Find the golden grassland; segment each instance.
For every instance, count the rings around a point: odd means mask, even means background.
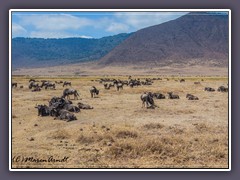
[[[72,87],[80,92],[80,100],[72,100],[76,106],[79,101],[93,106],[94,110],[83,110],[76,114],[78,120],[70,122],[56,120],[52,117],[43,117],[37,116],[36,104],[44,104],[48,105],[48,101],[54,96],[61,96],[64,89],[61,85],[56,84],[56,90],[43,90],[39,92],[32,92],[28,88],[28,81],[30,77],[24,76],[13,76],[12,81],[18,83],[18,87],[12,89],[12,168],[19,168],[228,168],[228,93],[202,91],[207,86],[217,89],[221,85],[227,85],[228,77],[184,77],[186,82],[181,83],[177,81],[179,77],[169,77],[169,82],[165,79],[154,81],[153,86],[143,86],[131,88],[125,85],[123,90],[118,91],[114,88],[106,91],[101,84],[95,81],[103,76],[66,77],[33,77],[40,80],[44,79],[52,81],[72,81]],[[180,100],[163,99],[154,101],[160,108],[152,109],[142,108],[140,96],[145,91],[160,92],[166,95],[167,92],[172,91],[180,96]],[[61,162],[47,162],[21,161],[28,157],[41,160],[49,159],[52,155],[53,159],[61,159],[68,157],[67,161]],[[89,88],[94,85],[101,91],[97,98],[91,98]],[[199,97],[199,101],[188,101],[185,96],[188,92]],[[113,76],[113,78],[127,80],[127,76]],[[134,76],[133,78],[143,78],[155,76]],[[200,80],[200,84],[193,83]],[[21,159],[16,162],[17,156]],[[21,84],[24,88],[20,89]]]

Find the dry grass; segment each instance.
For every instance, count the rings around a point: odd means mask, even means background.
[[[72,87],[79,91],[81,100],[72,100],[75,105],[79,102],[87,103],[95,108],[91,110],[84,110],[76,114],[78,120],[70,122],[55,120],[51,117],[41,117],[37,116],[37,109],[33,107],[37,104],[48,104],[48,101],[54,96],[61,96],[63,89],[62,85],[57,85],[55,90],[43,90],[39,92],[31,92],[28,88],[28,79],[31,77],[17,77],[13,76],[13,82],[17,82],[21,85],[25,85],[23,89],[17,88],[13,88],[12,101],[12,156],[33,157],[41,159],[47,159],[51,156],[57,159],[61,159],[66,156],[70,158],[65,163],[57,162],[13,162],[13,167],[18,168],[113,168],[228,168],[228,93],[213,92],[213,93],[202,91],[205,86],[216,88],[221,85],[226,85],[228,79],[224,77],[185,77],[187,82],[181,83],[175,81],[177,77],[169,77],[169,82],[163,77],[163,81],[155,80],[152,86],[144,86],[131,88],[126,86],[119,92],[115,89],[105,90],[102,85],[95,81],[102,77],[98,76],[72,77],[50,77],[46,78],[36,77],[37,80],[48,79],[52,81],[57,81],[61,80],[72,81]],[[141,107],[140,94],[145,91],[160,92],[165,94],[169,91],[172,91],[180,96],[180,100],[163,99],[154,101],[161,108],[151,109],[146,109]],[[100,95],[96,98],[90,98],[89,88],[93,85],[100,89]],[[199,97],[199,101],[188,101],[185,96],[188,92]],[[128,76],[115,76],[113,78],[127,80]],[[137,76],[133,78],[145,78],[154,76]],[[201,81],[201,85],[195,85],[194,81]]]

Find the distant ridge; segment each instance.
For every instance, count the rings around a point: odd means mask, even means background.
[[[109,52],[132,34],[123,33],[117,35],[105,37],[99,39],[75,38],[50,39],[38,38],[12,38],[12,65],[14,68],[25,67],[39,67],[60,65],[67,64],[71,64],[81,62],[85,62],[99,59],[105,55]]]

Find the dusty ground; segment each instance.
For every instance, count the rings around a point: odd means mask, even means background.
[[[12,81],[18,83],[18,87],[12,89],[12,146],[13,168],[117,168],[228,168],[228,93],[214,92],[206,92],[202,89],[207,86],[217,88],[221,85],[227,85],[228,78],[222,77],[187,77],[184,83],[176,82],[172,76],[168,82],[166,79],[154,81],[153,86],[144,86],[132,88],[125,86],[123,90],[118,92],[115,88],[108,90],[104,90],[103,85],[93,81],[100,78],[100,76],[70,77],[53,78],[39,77],[39,79],[59,80],[72,81],[72,87],[79,91],[81,100],[73,100],[73,103],[82,102],[93,106],[94,110],[83,110],[76,114],[78,120],[70,122],[56,120],[52,117],[37,117],[37,109],[33,108],[37,104],[46,104],[54,96],[61,96],[64,88],[60,85],[56,85],[56,90],[43,90],[39,92],[31,92],[28,88],[29,77],[24,76],[20,77],[14,76]],[[160,92],[166,94],[169,90],[181,96],[179,100],[164,99],[155,101],[159,108],[153,109],[146,109],[141,107],[140,95],[145,91]],[[93,85],[100,89],[100,95],[96,98],[90,98],[89,88]],[[188,92],[200,97],[198,101],[189,101],[185,97]],[[56,159],[63,159],[63,162],[47,162],[50,156]],[[194,81],[201,81],[201,85],[194,85]],[[24,162],[27,157],[34,159]],[[114,78],[128,79],[124,76]],[[33,162],[38,160],[43,162]],[[24,88],[20,89],[21,84]]]

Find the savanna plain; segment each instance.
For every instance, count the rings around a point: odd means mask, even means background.
[[[181,77],[175,76],[135,76],[131,77],[142,80],[149,78],[161,78],[161,80],[154,80],[152,85],[146,86],[130,87],[125,85],[122,90],[117,91],[115,87],[108,90],[97,80],[105,76],[70,76],[46,77],[12,76],[12,82],[18,83],[18,87],[12,89],[12,116],[11,120],[12,140],[12,168],[228,168],[229,161],[228,157],[229,151],[228,146],[229,126],[228,111],[228,92],[211,92],[203,91],[205,87],[217,88],[222,85],[227,86],[228,78],[217,76],[200,77],[196,76]],[[80,113],[75,113],[77,120],[69,122],[57,120],[50,116],[43,117],[39,116],[35,107],[38,103],[48,105],[48,101],[54,96],[61,97],[64,89],[70,87],[64,87],[60,84],[56,84],[56,90],[44,89],[38,92],[32,92],[28,87],[30,77],[38,80],[61,81],[71,81],[73,89],[77,90],[81,96],[76,101],[70,96],[74,105],[80,102],[91,105],[93,109],[86,110],[82,109]],[[158,108],[148,109],[142,106],[140,95],[147,91],[154,92],[162,92],[167,99],[153,99]],[[93,85],[101,91],[95,98],[91,98],[89,90]],[[171,91],[179,95],[180,99],[168,99],[167,92]],[[197,96],[200,100],[188,100],[186,97],[187,92]],[[112,78],[124,80],[128,80],[128,76],[109,76],[106,78]],[[179,82],[179,78],[184,78],[186,82]],[[200,82],[198,85],[193,82]],[[22,84],[23,88],[19,88]]]

